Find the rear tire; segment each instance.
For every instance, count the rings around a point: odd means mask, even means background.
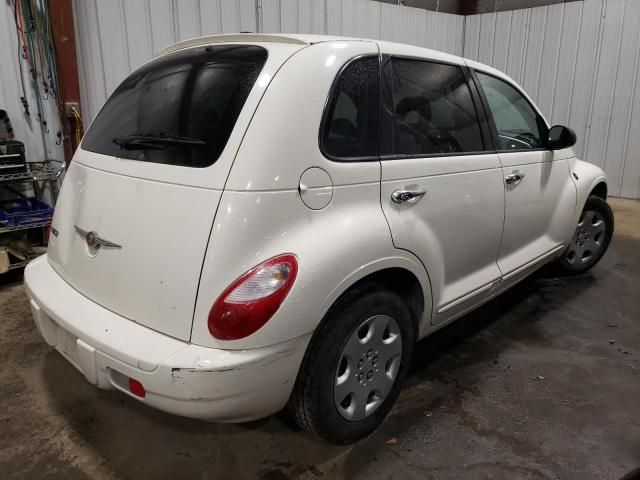
[[[313,336],[302,363],[288,406],[288,411],[298,425],[328,442],[336,444],[349,444],[367,436],[377,428],[386,416],[396,399],[408,370],[415,337],[414,325],[408,307],[399,295],[373,282],[355,288],[338,300],[325,317]]]
[[[604,199],[590,195],[580,216],[579,221],[570,243],[556,263],[561,272],[570,275],[578,275],[586,272],[598,263],[606,251],[611,241],[614,228],[614,218],[612,210]]]

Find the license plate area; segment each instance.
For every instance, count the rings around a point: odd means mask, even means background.
[[[70,361],[79,369],[78,360],[78,354],[77,337],[76,337],[62,328],[58,327],[58,350]]]

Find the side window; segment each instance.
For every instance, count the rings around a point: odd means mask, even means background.
[[[401,59],[392,59],[394,73],[392,82],[393,116],[395,121],[394,154],[409,155],[466,152],[479,152],[484,150],[481,131],[472,97],[461,67],[425,61]]]
[[[356,159],[366,157],[374,157],[378,155],[380,108],[379,63],[378,57],[367,57],[353,61],[342,71],[334,86],[325,116],[321,138],[321,146],[324,153],[334,158],[347,159]]]
[[[504,81],[477,71],[478,78],[484,92],[495,123],[501,150],[515,150],[543,148],[545,144],[544,123],[524,96],[513,87]]]

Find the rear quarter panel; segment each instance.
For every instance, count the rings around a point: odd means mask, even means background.
[[[403,267],[415,274],[425,288],[429,289],[428,278],[421,264],[409,254],[393,248],[388,227],[379,207],[379,182],[335,188],[331,204],[323,210],[310,210],[301,202],[297,191],[259,192],[225,192],[214,225],[214,232],[205,260],[196,307],[192,338],[192,343],[219,348],[236,349],[255,348],[274,344],[306,334],[314,330],[335,300],[355,282],[369,274],[388,267]],[[283,253],[292,253],[297,256],[299,264],[298,276],[285,301],[272,319],[250,337],[234,341],[223,341],[213,338],[207,329],[207,319],[210,308],[220,293],[231,283],[245,272],[265,260]],[[425,294],[425,312],[431,313],[429,290]]]

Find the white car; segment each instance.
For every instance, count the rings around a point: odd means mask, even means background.
[[[141,402],[178,415],[220,422],[243,422],[267,416],[287,407],[301,426],[332,443],[350,443],[367,435],[380,424],[398,395],[415,342],[499,294],[549,261],[570,273],[582,273],[598,262],[611,240],[613,225],[605,176],[599,168],[574,158],[574,132],[560,125],[550,128],[531,100],[509,77],[491,67],[441,52],[388,42],[317,36],[241,34],[199,38],[174,45],[130,75],[111,96],[90,127],[68,170],[53,219],[48,254],[33,261],[25,272],[26,289],[39,333],[97,387],[117,389]]]

